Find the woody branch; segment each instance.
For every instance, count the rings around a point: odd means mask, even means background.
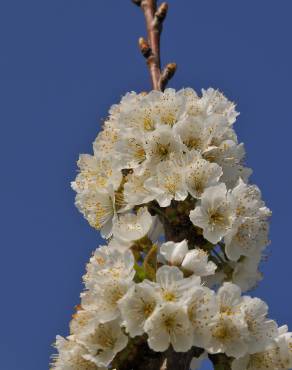
[[[139,47],[147,62],[152,82],[152,86],[154,90],[164,90],[168,82],[173,76],[176,70],[176,63],[168,63],[165,68],[161,72],[160,45],[160,38],[163,26],[163,23],[166,17],[168,9],[168,5],[165,1],[157,8],[157,0],[131,0],[141,8],[145,16],[147,32],[147,41],[144,37],[139,38]]]

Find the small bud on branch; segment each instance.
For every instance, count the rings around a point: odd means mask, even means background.
[[[165,2],[161,4],[158,9],[155,13],[155,20],[156,18],[158,22],[162,23],[166,17],[168,9],[168,4]]]
[[[147,41],[142,37],[140,37],[139,40],[139,47],[142,54],[147,60],[151,54],[151,49]]]
[[[176,63],[171,63],[167,64],[163,71],[161,75],[160,82],[161,91],[162,89],[163,91],[168,82],[174,75],[176,71],[177,67]]]
[[[163,91],[165,88],[168,82],[174,75],[176,68],[176,64],[172,63],[167,65],[164,71],[161,73],[160,52],[160,37],[162,29],[162,24],[166,17],[168,10],[168,5],[165,1],[157,8],[157,0],[132,0],[134,4],[139,5],[144,13],[146,22],[148,42],[142,36],[139,40],[139,47],[143,56],[146,58],[152,82],[152,86],[154,90]]]

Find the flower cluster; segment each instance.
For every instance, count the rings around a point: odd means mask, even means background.
[[[81,296],[81,302],[70,324],[70,334],[67,338],[57,337],[56,346],[59,353],[53,360],[53,370],[76,370],[118,368],[121,362],[144,342],[153,352],[164,352],[171,348],[176,352],[186,352],[195,347],[201,349],[203,354],[224,354],[231,364],[233,370],[262,370],[289,369],[292,365],[292,338],[286,327],[280,327],[267,317],[268,307],[262,300],[241,294],[256,285],[261,278],[259,266],[264,251],[269,242],[268,235],[270,210],[264,205],[259,188],[247,182],[252,171],[244,165],[244,145],[238,142],[233,126],[238,114],[233,103],[229,102],[221,93],[212,89],[203,90],[201,98],[191,89],[176,90],[168,89],[163,92],[153,91],[148,94],[129,93],[116,105],[111,108],[109,116],[93,145],[94,155],[81,155],[78,164],[80,171],[72,185],[76,193],[76,205],[88,221],[107,241],[107,245],[98,248],[91,257],[84,279],[85,289]],[[199,367],[199,359],[195,358],[191,368]]]

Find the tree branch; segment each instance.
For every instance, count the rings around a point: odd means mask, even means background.
[[[215,355],[209,354],[209,358],[213,364],[214,368],[214,370],[231,370],[231,368],[232,358],[229,357],[224,354],[218,353],[220,354],[213,354]]]
[[[157,9],[157,0],[132,0],[137,6],[141,7],[145,17],[147,32],[147,41],[143,38],[139,38],[139,46],[143,56],[146,58],[151,78],[153,89],[161,91],[165,88],[168,82],[174,74],[176,69],[175,63],[169,63],[161,74],[160,45],[160,37],[162,30],[163,22],[166,17],[168,9],[168,4],[164,1]]]

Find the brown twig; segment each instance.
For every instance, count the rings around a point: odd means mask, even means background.
[[[164,1],[157,9],[157,0],[131,0],[142,9],[146,20],[147,35],[148,41],[143,38],[139,38],[139,47],[143,55],[146,59],[150,73],[153,90],[164,90],[168,82],[173,76],[176,69],[176,63],[171,63],[166,66],[163,72],[161,72],[160,49],[160,37],[162,30],[163,23],[166,17],[168,9],[168,4]]]

